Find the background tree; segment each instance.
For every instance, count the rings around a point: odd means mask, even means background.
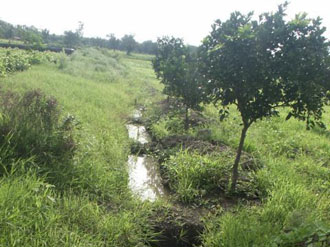
[[[108,45],[109,43],[108,47],[113,50],[114,50],[114,51],[119,49],[120,44],[120,40],[116,38],[114,34],[112,33],[107,35],[108,39]]]
[[[157,40],[158,48],[155,59],[153,61],[153,67],[157,76],[164,85],[164,93],[170,96],[173,96],[181,100],[185,107],[185,129],[189,129],[189,109],[198,109],[203,99],[196,59],[192,54],[190,54],[188,49],[183,43],[182,39],[165,37]]]
[[[122,49],[126,51],[127,55],[131,55],[129,54],[136,48],[137,44],[137,43],[134,38],[134,35],[124,35],[121,40],[121,43]]]
[[[15,31],[15,30],[14,26],[4,21],[0,20],[0,38],[10,39],[14,37]]]
[[[142,42],[139,46],[139,52],[143,53],[152,54],[156,54],[157,50],[157,43],[155,42],[151,42],[153,41],[150,40]]]
[[[79,45],[79,41],[80,41],[79,37],[76,32],[70,31],[65,31],[64,34],[64,40],[63,40],[65,45],[68,47],[72,47],[73,48]]]
[[[325,86],[329,79],[326,75],[329,71],[326,65],[326,60],[329,56],[328,51],[329,44],[322,35],[326,29],[321,27],[320,19],[312,20],[303,15],[297,15],[295,19],[288,22],[284,21],[286,4],[279,6],[278,11],[272,14],[267,13],[260,16],[259,21],[252,21],[252,12],[245,16],[238,12],[232,13],[229,20],[222,22],[218,20],[213,24],[211,34],[206,37],[200,49],[200,59],[204,62],[202,67],[212,99],[222,105],[220,112],[221,118],[227,114],[229,105],[235,105],[240,113],[242,121],[242,130],[232,173],[231,192],[235,191],[238,175],[238,166],[248,128],[255,122],[264,118],[279,114],[278,107],[289,107],[290,111],[286,118],[294,117],[305,121],[308,127],[318,124],[324,126],[320,120],[322,115],[325,98]]]
[[[64,34],[64,43],[66,46],[74,48],[80,45],[81,42],[83,37],[83,32],[84,24],[81,22],[79,22],[78,27],[75,31],[76,32],[70,31],[65,31]]]
[[[43,42],[48,43],[49,43],[50,39],[50,33],[48,29],[43,29],[41,32],[42,37],[43,41]]]

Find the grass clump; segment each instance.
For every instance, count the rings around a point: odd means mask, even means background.
[[[7,162],[8,160],[33,157],[41,170],[49,171],[55,166],[61,163],[68,163],[73,157],[76,146],[73,136],[74,117],[70,116],[62,120],[60,118],[60,112],[57,100],[52,97],[46,97],[40,90],[33,90],[27,92],[22,96],[9,91],[6,92],[0,91],[0,112],[1,116],[0,123],[0,142],[2,150],[11,150],[2,156],[2,161],[1,174],[8,173],[11,168]]]
[[[324,205],[321,199],[322,196],[312,196],[309,191],[302,187],[298,187],[287,181],[282,181],[275,185],[279,189],[274,191],[268,200],[264,203],[262,207],[254,207],[250,208],[238,207],[234,211],[225,213],[220,217],[213,218],[206,221],[206,230],[203,235],[204,247],[227,246],[306,246],[303,244],[315,242],[312,246],[326,246],[321,244],[329,235],[329,225],[323,215],[324,209]]]
[[[150,130],[152,134],[152,136],[157,139],[155,140],[160,140],[165,137],[168,136],[176,134],[180,134],[184,133],[184,128],[183,121],[181,121],[177,118],[173,118],[165,117],[166,118],[162,118],[150,126]]]
[[[180,201],[187,203],[195,202],[196,203],[202,203],[203,199],[204,198],[211,195],[219,195],[219,193],[227,192],[229,180],[231,172],[231,159],[233,152],[229,150],[228,151],[224,151],[220,154],[208,154],[202,155],[196,152],[191,152],[188,150],[178,152],[177,154],[171,156],[163,165],[166,172],[166,176],[169,180],[170,187],[177,195]],[[245,180],[241,179],[238,187],[238,191],[246,195],[253,194],[255,191],[253,179],[253,173],[241,172],[246,176]]]
[[[90,48],[86,48],[82,50],[77,50],[74,54],[68,57],[64,54],[60,56],[59,64],[59,68],[65,72],[72,75],[77,76],[81,76],[95,81],[96,82],[101,82],[105,83],[122,81],[122,77],[128,76],[127,70],[125,64],[120,61],[122,57],[121,53],[110,52],[110,51],[106,49]]]

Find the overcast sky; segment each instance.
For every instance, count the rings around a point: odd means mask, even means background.
[[[283,0],[168,0],[53,0],[0,0],[0,19],[13,24],[28,25],[32,25],[40,29],[48,28],[52,33],[61,34],[66,30],[74,30],[78,27],[78,22],[81,21],[85,24],[84,36],[89,37],[106,37],[106,34],[113,33],[118,37],[128,34],[135,34],[136,41],[154,40],[158,37],[165,35],[172,35],[178,37],[182,37],[188,44],[198,45],[203,38],[209,33],[211,25],[216,19],[226,20],[231,12],[236,10],[246,13],[253,10],[256,15],[268,11],[275,11],[280,3],[285,2]],[[295,14],[301,12],[307,12],[311,18],[319,16],[323,18],[323,25],[328,29],[326,36],[330,39],[330,0],[291,0],[287,12],[289,17],[294,17]]]

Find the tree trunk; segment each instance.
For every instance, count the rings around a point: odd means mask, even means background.
[[[233,166],[232,173],[232,178],[230,192],[233,193],[235,192],[236,188],[237,181],[238,177],[238,167],[240,160],[244,142],[249,125],[246,124],[245,123],[241,133],[240,142],[238,147],[235,161]]]
[[[189,112],[189,109],[186,105],[185,116],[185,125],[184,126],[185,130],[188,130],[189,128],[189,115],[188,117]]]

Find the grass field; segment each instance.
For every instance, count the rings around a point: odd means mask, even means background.
[[[304,123],[294,120],[284,121],[285,115],[282,111],[282,117],[275,117],[258,122],[249,130],[244,150],[249,153],[262,164],[263,168],[256,173],[256,179],[261,195],[261,205],[250,208],[239,208],[234,211],[224,214],[208,225],[208,231],[204,234],[205,246],[253,246],[272,246],[276,243],[281,246],[295,246],[294,244],[307,239],[314,234],[322,236],[329,235],[330,225],[330,197],[329,193],[330,183],[330,174],[329,170],[330,158],[330,147],[329,130],[315,129],[307,132]],[[238,145],[240,127],[237,113],[232,109],[232,116],[225,121],[211,126],[212,138],[234,147]],[[328,106],[324,115],[324,121],[329,127],[330,119],[330,110]],[[211,106],[207,111],[207,115],[215,117],[217,112]]]
[[[244,147],[245,152],[261,169],[249,174],[251,182],[245,183],[241,182],[242,189],[248,193],[256,191],[259,199],[257,203],[251,203],[243,198],[237,205],[228,209],[222,206],[212,215],[205,219],[205,230],[202,236],[204,246],[305,246],[304,243],[318,242],[310,246],[326,246],[325,242],[321,243],[321,240],[329,239],[330,227],[330,196],[329,192],[330,184],[330,145],[330,131],[318,128],[307,131],[304,123],[294,120],[285,121],[285,111],[283,110],[280,117],[272,117],[256,123],[249,130]],[[210,194],[206,193],[218,187],[226,188],[231,171],[226,171],[233,163],[241,129],[239,113],[236,109],[231,108],[229,117],[220,123],[218,116],[218,109],[212,105],[205,106],[203,114],[208,123],[193,127],[188,131],[189,135],[197,137],[200,131],[208,130],[210,135],[206,137],[208,141],[217,142],[231,150],[231,154],[224,150],[211,155],[187,153],[187,151],[171,152],[170,158],[164,165],[171,186],[181,202],[192,202],[200,204],[208,203]],[[183,122],[183,115],[174,114],[174,116],[166,115],[154,122],[151,126],[152,133],[160,140],[172,135],[184,135]],[[326,106],[323,120],[329,127],[330,121],[330,108]],[[156,115],[160,113],[157,109]]]
[[[151,120],[151,132],[157,140],[173,135],[188,134],[197,138],[200,130],[207,129],[211,131],[206,141],[216,141],[233,150],[237,147],[241,128],[237,111],[232,108],[229,118],[222,122],[218,121],[217,110],[214,106],[205,106],[203,114],[208,123],[193,128],[185,134],[181,120],[177,114],[164,116],[159,120],[155,102],[161,99],[161,86],[155,77],[151,64],[152,56],[137,54],[128,57],[123,53],[91,48],[76,51],[72,56],[62,56],[57,63],[43,63],[23,72],[16,72],[0,79],[1,91],[10,90],[21,94],[32,89],[39,89],[47,95],[55,96],[59,104],[62,117],[73,116],[77,125],[73,132],[77,147],[72,160],[64,164],[58,162],[46,172],[40,172],[36,157],[10,159],[11,169],[0,178],[0,246],[153,246],[152,242],[156,233],[148,220],[153,209],[161,205],[162,201],[154,204],[143,203],[132,196],[128,188],[127,160],[130,144],[124,122],[135,107],[135,103],[148,106],[151,112],[148,116]],[[253,185],[258,191],[259,200],[255,203],[247,203],[243,200],[226,210],[221,204],[204,218],[205,230],[201,235],[203,247],[262,246],[296,246],[303,241],[313,241],[316,237],[322,240],[330,234],[330,171],[330,130],[314,129],[307,132],[304,124],[295,120],[285,121],[283,117],[275,117],[258,122],[249,129],[243,151],[261,166],[253,175]],[[212,180],[210,176],[227,176],[227,165],[234,161],[233,152],[219,152],[215,156],[196,153],[192,155],[183,150],[177,150],[165,164],[170,171],[169,175],[173,181],[173,193],[186,204],[204,199],[205,190],[214,190],[218,188],[217,178]],[[330,127],[330,110],[328,106],[324,115],[324,122]],[[9,153],[5,143],[0,148],[1,158]],[[210,169],[221,169],[218,174]],[[0,160],[2,166],[7,165]]]
[[[71,113],[79,124],[74,134],[78,147],[71,165],[54,172],[53,178],[41,175],[34,169],[16,170],[2,177],[0,191],[1,224],[0,246],[135,246],[148,242],[150,238],[143,205],[133,199],[127,187],[127,176],[126,165],[129,148],[127,132],[124,125],[126,118],[134,108],[135,101],[144,105],[149,98],[144,95],[157,92],[159,86],[151,70],[150,57],[142,55],[135,55],[127,57],[122,53],[115,53],[91,48],[79,51],[70,57],[63,57],[59,64],[45,64],[34,66],[27,71],[14,73],[6,78],[1,78],[1,89],[5,91],[10,90],[21,93],[31,89],[39,89],[47,95],[52,95],[58,100],[63,116]],[[17,159],[15,167],[27,166],[30,161]]]

